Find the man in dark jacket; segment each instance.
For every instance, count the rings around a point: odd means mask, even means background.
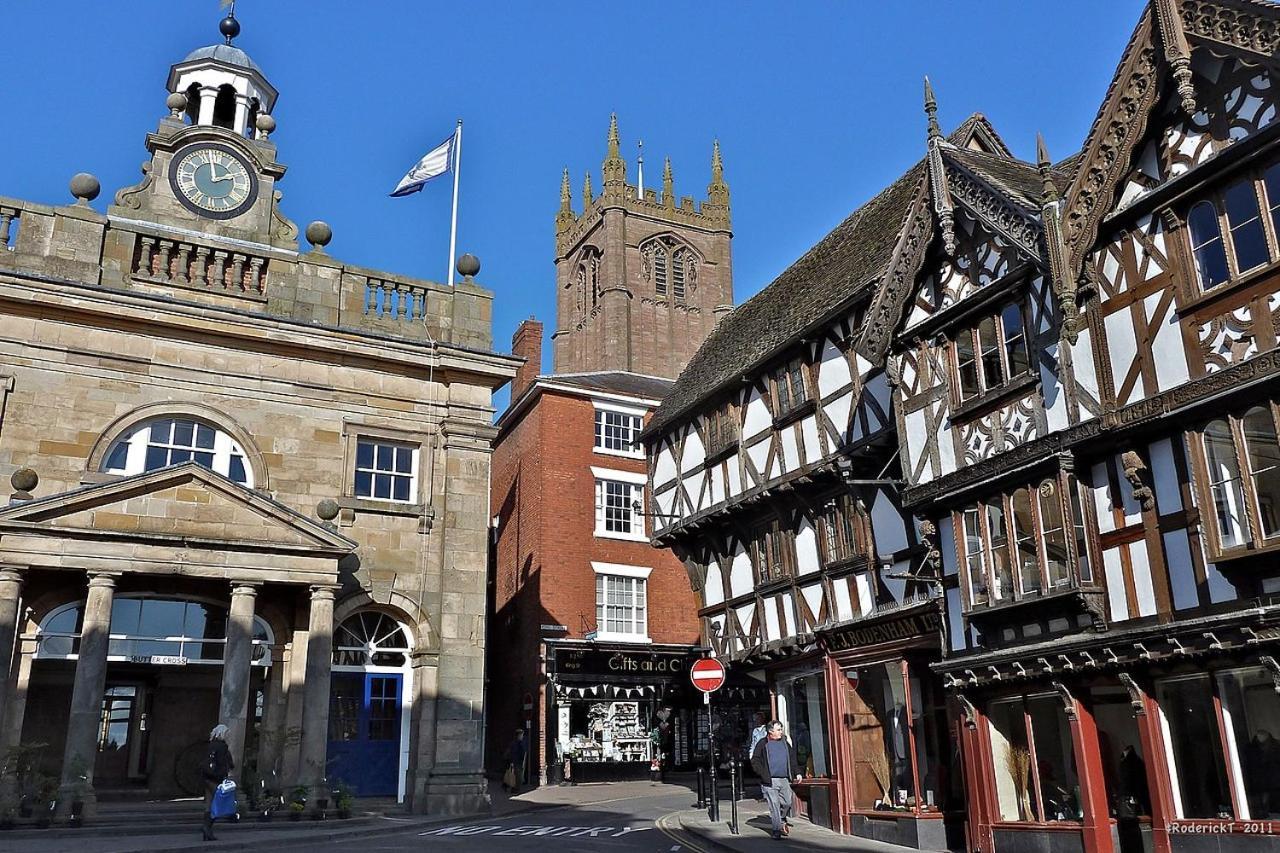
[[[784,737],[781,721],[772,720],[768,725],[766,738],[758,742],[751,756],[752,768],[762,780],[762,794],[769,806],[773,839],[780,839],[789,832],[790,826],[787,820],[791,812],[794,800],[791,783],[801,778],[794,748]]]

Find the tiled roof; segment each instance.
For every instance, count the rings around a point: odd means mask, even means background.
[[[923,158],[892,184],[859,208],[761,291],[727,315],[711,333],[683,371],[644,433],[651,436],[693,411],[698,404],[755,371],[808,330],[824,322],[857,297],[867,292],[882,276],[892,256],[897,234],[926,172]],[[965,121],[948,139],[958,146],[964,145],[979,126],[991,130],[982,116],[976,114]]]

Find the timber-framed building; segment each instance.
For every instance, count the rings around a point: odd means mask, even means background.
[[[1055,164],[1039,144],[1035,164],[1017,160],[980,117],[944,137],[926,82],[927,140],[921,162],[854,214],[767,288],[726,318],[685,371],[646,432],[655,499],[665,517],[654,538],[677,549],[703,599],[704,632],[720,656],[769,676],[777,711],[812,757],[802,791],[813,819],[888,840],[974,850],[1215,850],[1222,835],[1250,849],[1280,848],[1280,664],[1280,441],[1277,437],[1280,391],[1280,126],[1276,122],[1280,5],[1256,0],[1154,0],[1145,7],[1081,151]]]

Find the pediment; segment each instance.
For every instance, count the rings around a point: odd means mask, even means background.
[[[0,511],[0,534],[21,532],[58,536],[141,539],[170,543],[176,540],[206,548],[213,546],[231,550],[284,551],[340,556],[356,549],[357,543],[290,508],[195,463],[189,462],[6,507]]]

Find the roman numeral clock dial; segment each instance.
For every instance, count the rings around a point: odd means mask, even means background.
[[[241,156],[228,146],[207,143],[188,146],[175,154],[170,170],[170,183],[175,194],[181,203],[191,211],[205,217],[215,219],[231,219],[244,213],[253,203],[257,196],[258,184],[256,173]]]

